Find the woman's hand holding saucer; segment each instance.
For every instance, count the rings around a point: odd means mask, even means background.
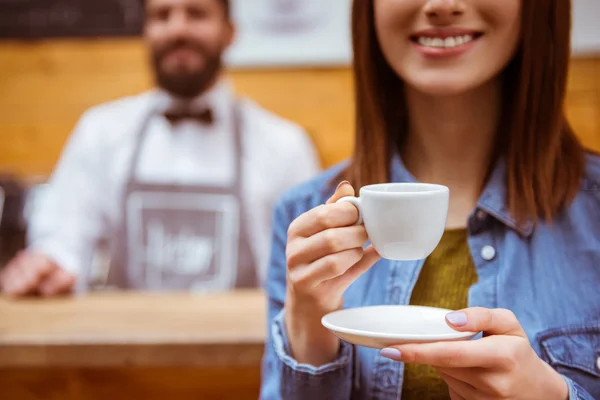
[[[434,366],[448,385],[452,399],[568,399],[568,387],[562,376],[537,356],[519,322],[511,311],[502,309],[472,308],[448,314],[446,318],[449,325],[457,331],[483,332],[484,337],[478,340],[454,342],[443,342],[395,346],[382,350],[382,355],[397,361]]]

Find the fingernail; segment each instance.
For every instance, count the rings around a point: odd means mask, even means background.
[[[446,315],[446,318],[452,325],[460,327],[461,326],[465,326],[467,323],[467,317],[466,313],[462,312],[453,312]]]
[[[350,182],[346,180],[343,180],[343,181],[339,183],[336,189],[336,191],[344,185],[346,184],[350,184]]]
[[[399,361],[401,358],[401,353],[398,349],[394,348],[385,348],[380,351],[380,354],[384,357],[394,360]]]

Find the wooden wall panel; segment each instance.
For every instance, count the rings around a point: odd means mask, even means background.
[[[0,132],[2,139],[0,150],[0,170],[8,170],[27,175],[45,175],[51,172],[64,143],[82,112],[93,105],[142,91],[151,86],[151,76],[146,66],[146,55],[141,41],[129,39],[107,40],[71,40],[25,43],[21,42],[0,42]],[[308,130],[317,146],[324,166],[329,166],[347,157],[352,150],[353,112],[353,98],[351,72],[347,69],[323,69],[319,70],[256,70],[232,71],[231,76],[239,92],[248,95],[267,108],[302,125]],[[575,59],[572,64],[567,105],[567,112],[580,137],[586,145],[600,150],[600,58]]]
[[[146,67],[146,55],[142,44],[134,40],[103,40],[99,41],[59,41],[32,43],[9,42],[0,43],[0,107],[0,130],[4,139],[0,151],[0,169],[11,169],[23,174],[46,174],[51,170],[65,141],[82,112],[93,105],[123,96],[137,93],[150,87],[152,82],[150,73]],[[319,150],[323,164],[328,166],[347,157],[352,147],[352,89],[350,72],[346,69],[316,70],[235,71],[231,76],[238,91],[251,97],[267,108],[302,125],[309,131]]]

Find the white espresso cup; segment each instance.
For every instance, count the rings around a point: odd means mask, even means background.
[[[379,254],[386,259],[395,260],[416,260],[423,259],[429,256],[437,246],[444,232],[448,213],[449,195],[449,189],[445,186],[433,184],[413,183],[388,183],[365,186],[360,189],[360,197],[349,196],[339,199],[337,203],[348,202],[356,206],[359,212],[358,224],[364,224],[370,241]]]

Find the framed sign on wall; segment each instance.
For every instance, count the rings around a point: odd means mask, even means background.
[[[235,67],[274,66],[302,66],[349,65],[351,61],[351,37],[350,30],[351,0],[233,0],[233,10],[238,30],[238,37],[227,56],[228,64]]]
[[[573,0],[573,20],[572,43],[573,51],[574,55],[581,55],[600,54],[600,26],[599,22],[600,16],[600,0]]]

